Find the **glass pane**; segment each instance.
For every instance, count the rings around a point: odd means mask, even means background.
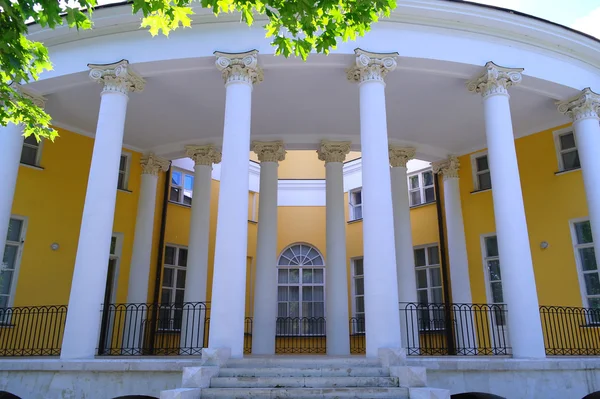
[[[573,150],[575,151],[570,151],[562,154],[563,166],[565,170],[577,169],[581,167],[578,152],[577,150]]]
[[[0,296],[0,308],[6,308],[8,303],[8,296]]]
[[[302,305],[302,317],[313,317],[312,307],[312,303],[310,302],[303,302]]]
[[[424,172],[422,176],[423,178],[423,186],[429,186],[433,185],[433,173],[430,171],[426,172]]]
[[[421,290],[419,290],[417,291],[418,295],[418,299],[419,303],[423,304],[427,304],[428,302],[428,297],[427,290],[425,289]]]
[[[362,275],[364,274],[363,267],[363,259],[355,259],[354,262],[354,275],[357,276]]]
[[[193,190],[193,187],[194,177],[186,174],[184,178],[184,189],[189,190]]]
[[[291,248],[288,248],[283,254],[283,256],[288,257],[286,258],[291,259],[295,256],[294,255],[292,251]]]
[[[441,273],[440,268],[432,268],[428,270],[430,270],[431,286],[432,287],[441,287],[442,284],[441,279]]]
[[[435,265],[440,264],[439,259],[439,257],[438,246],[427,247],[428,260],[428,264],[431,265]]]
[[[361,313],[365,312],[364,311],[364,297],[360,296],[361,297],[356,297],[356,312]]]
[[[182,186],[181,185],[181,172],[175,171],[173,171],[171,176],[172,180],[172,185]]]
[[[502,285],[501,282],[493,282],[492,284],[491,282],[492,300],[493,303],[503,303]]]
[[[595,255],[595,251],[593,247],[588,248],[580,248],[579,251],[582,267],[584,271],[595,270],[597,269],[597,265]]]
[[[485,155],[478,158],[476,158],[476,167],[478,172],[481,171],[488,170],[489,168],[487,155]]]
[[[427,279],[427,271],[425,270],[418,270],[416,271],[417,279],[417,288],[427,288],[428,284]]]
[[[442,292],[442,288],[434,288],[436,289],[432,289],[432,303],[440,304],[443,303]]]
[[[114,255],[116,251],[116,244],[117,238],[113,236],[112,238],[111,236],[110,253],[112,255]]]
[[[290,302],[289,305],[289,317],[299,317],[299,302]]]
[[[355,295],[363,295],[364,293],[364,281],[362,277],[360,278],[355,278],[354,283],[355,281]]]
[[[287,303],[279,303],[278,306],[278,317],[287,317]]]
[[[173,287],[173,274],[174,270],[171,268],[164,268],[163,275],[163,287]]]
[[[311,269],[302,269],[302,282],[305,283],[312,283],[312,274],[313,270]]]
[[[289,283],[299,283],[299,269],[290,269],[289,272]]]
[[[302,287],[302,301],[304,302],[308,302],[312,301],[313,297],[312,287],[308,286],[309,287]]]
[[[324,282],[324,278],[323,269],[313,269],[313,282],[322,284]]]
[[[39,144],[35,136],[36,135],[29,135],[29,136],[24,138],[24,143],[27,144],[34,146],[39,146]]]
[[[293,255],[296,256],[300,254],[300,252],[299,245],[295,245],[290,248],[290,249]]]
[[[127,163],[127,156],[123,155],[121,155],[120,160],[119,167],[119,171],[123,171],[122,172],[126,171]]]
[[[179,188],[171,187],[169,201],[179,202],[180,190]]]
[[[23,221],[18,219],[10,219],[8,231],[7,236],[7,241],[9,241],[20,242],[20,238]]]
[[[125,174],[122,172],[120,172],[119,171],[117,188],[122,190],[126,189],[125,184]]]
[[[323,259],[320,255],[312,260],[313,265],[320,266],[324,265],[323,260]]]
[[[600,309],[600,298],[588,298],[588,304],[590,308],[599,309]]]
[[[361,190],[357,190],[357,191],[352,192],[352,196],[351,198],[352,204],[357,205],[362,204],[362,194]]]
[[[324,311],[324,302],[317,302],[313,303],[313,316],[316,317],[323,317],[325,316]]]
[[[36,164],[37,152],[37,148],[27,147],[29,146],[23,146],[20,161],[22,163],[30,165],[34,165]]]
[[[478,174],[479,190],[484,190],[489,189],[492,187],[491,182],[491,177],[489,172],[486,173]]]
[[[577,239],[577,244],[592,243],[593,239],[590,222],[588,221],[583,222],[575,223],[575,227]]]
[[[410,193],[410,205],[412,206],[421,204],[421,198],[420,191],[413,191],[411,192]]]
[[[290,260],[282,256],[281,256],[279,260],[279,265],[282,266],[286,266],[290,265]]]
[[[13,271],[5,270],[0,273],[0,294],[4,294],[6,295],[10,294],[10,289],[12,281]]]
[[[486,237],[485,240],[486,252],[486,256],[489,257],[499,256],[498,249],[497,239],[496,235],[491,237]]]
[[[599,295],[600,293],[600,279],[598,273],[586,273],[584,275],[586,290],[587,295]]]
[[[179,252],[178,265],[183,267],[187,266],[187,260],[188,250],[180,247]]]
[[[184,302],[184,290],[176,290],[175,297],[175,303],[176,303],[180,304]]]
[[[411,189],[415,189],[419,188],[419,184],[418,175],[414,175],[414,176],[409,177],[410,187]]]
[[[353,216],[354,220],[362,219],[363,218],[362,213],[362,206],[360,205],[356,205],[358,206],[354,206],[353,211]]]
[[[177,274],[176,285],[177,288],[185,288],[186,271],[184,270],[177,270]]]
[[[165,249],[165,258],[164,262],[165,264],[174,265],[175,263],[175,248],[170,246],[166,246]]]
[[[192,199],[191,194],[184,190],[183,203],[186,205],[191,205],[192,203]]]
[[[4,267],[8,269],[14,269],[15,267],[17,254],[18,252],[18,246],[9,244],[5,246],[5,248],[2,262]]]
[[[288,299],[288,287],[284,287],[280,286],[278,288],[278,301],[280,302],[289,300]]]
[[[317,286],[313,287],[313,300],[316,301],[323,301],[324,299],[324,290],[323,286]]]
[[[559,136],[561,150],[564,150],[576,147],[575,143],[574,134],[571,132]]]
[[[161,302],[161,303],[166,304],[171,303],[171,290],[169,289],[162,289]]]
[[[426,265],[426,261],[425,250],[424,248],[414,249],[415,262],[415,266],[424,266]]]
[[[288,270],[286,269],[279,269],[278,272],[278,283],[288,284]]]
[[[433,186],[425,189],[425,202],[427,203],[435,201],[435,195]]]
[[[289,300],[292,301],[299,301],[299,287],[289,287]]]
[[[306,256],[307,256],[311,248],[305,245],[300,245],[300,251],[301,255]]]
[[[491,260],[487,262],[488,264],[489,275],[490,281],[497,281],[501,280],[500,260]]]

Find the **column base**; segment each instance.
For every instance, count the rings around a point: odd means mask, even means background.
[[[401,366],[406,364],[406,350],[403,348],[378,348],[378,357],[381,361],[383,367]]]
[[[202,355],[200,363],[201,366],[214,366],[221,367],[225,366],[227,362],[231,357],[231,348],[202,348]]]

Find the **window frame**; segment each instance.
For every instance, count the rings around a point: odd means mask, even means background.
[[[109,251],[109,260],[115,260],[114,280],[112,290],[112,294],[110,299],[110,303],[116,303],[116,296],[118,285],[118,278],[119,274],[122,255],[122,251],[124,238],[124,234],[117,232],[113,232],[111,239],[111,247],[112,245],[112,239],[115,238],[115,245],[114,252]]]
[[[591,223],[589,217],[578,218],[569,220],[569,228],[571,235],[572,246],[575,259],[582,302],[582,307],[592,309],[592,308],[589,304],[589,295],[587,295],[587,290],[585,284],[585,275],[579,254],[578,249],[583,248],[594,248],[594,241],[591,243],[579,244],[577,241],[577,232],[575,226],[578,223],[586,222]],[[596,273],[600,275],[600,264],[599,266],[596,257],[597,267]],[[600,295],[594,295],[592,296],[600,298]],[[594,324],[599,324],[598,322],[594,322]]]
[[[568,127],[560,130],[553,131],[553,137],[555,149],[558,165],[558,173],[579,170],[581,169],[581,165],[575,168],[566,169],[564,165],[564,161],[562,155],[565,153],[576,151],[575,152],[579,153],[579,148],[576,135],[573,127]],[[560,137],[570,133],[573,135],[575,146],[574,148],[566,150],[562,150],[561,146]]]
[[[120,154],[119,163],[119,175],[123,174],[123,183],[121,188],[118,184],[119,180],[117,180],[117,190],[122,191],[129,192],[129,182],[131,165],[132,153],[124,151]],[[125,170],[121,172],[120,166],[120,162],[123,157],[127,158],[126,159],[125,166]]]
[[[194,173],[180,168],[173,168],[169,176],[170,179],[169,184],[169,202],[181,205],[188,207],[191,207],[193,202],[193,189],[195,177]],[[173,179],[172,177],[174,172],[181,173],[181,184],[177,185],[173,183]],[[185,182],[186,176],[190,176],[192,179],[192,190],[185,190]],[[171,199],[171,194],[173,188],[179,189],[178,200]],[[190,196],[190,205],[184,202],[185,195],[185,191],[189,191],[191,195]]]
[[[164,305],[168,307],[169,315],[169,320],[173,320],[173,325],[166,328],[159,324],[158,331],[181,331],[181,324],[176,325],[175,323],[177,320],[181,323],[183,319],[183,305],[185,302],[185,280],[184,283],[184,288],[178,288],[177,285],[178,271],[182,270],[186,272],[186,279],[187,277],[187,259],[189,259],[189,249],[187,246],[168,243],[164,246],[165,249],[163,255],[163,271],[161,276],[159,309],[163,310],[162,307]],[[171,287],[164,287],[164,271],[168,268],[173,270],[173,282]],[[175,248],[174,264],[166,264],[166,248],[168,247]],[[177,302],[175,302],[176,295],[178,290],[183,290],[184,294],[184,300],[181,304],[181,308],[176,307]],[[187,250],[186,266],[179,265],[180,250]],[[163,290],[167,289],[171,291],[171,302],[167,303],[163,303]],[[182,315],[178,320],[176,313],[179,309]],[[162,312],[159,311],[159,320]]]
[[[424,309],[420,308],[421,303],[418,296],[419,291],[427,291],[427,305],[439,305],[443,304],[444,292],[443,279],[441,265],[441,257],[439,243],[430,243],[428,244],[413,246],[413,256],[416,260],[415,253],[418,250],[423,249],[425,254],[425,265],[417,267],[415,259],[414,273],[415,271],[415,287],[417,294],[417,319],[419,331],[439,331],[445,329],[444,310],[440,307],[436,307]],[[418,287],[418,271],[426,270],[427,287],[424,289]],[[439,325],[435,325],[432,329],[430,321],[426,326],[420,322],[423,318],[420,313],[424,310],[427,310],[429,321],[436,320],[440,321]],[[438,260],[438,264],[431,264],[430,262],[428,249],[433,247],[437,248]],[[438,269],[440,277],[440,286],[433,286],[432,281],[432,269]],[[434,289],[440,289],[442,303],[437,303],[432,301]]]
[[[407,175],[407,184],[409,200],[409,206],[412,207],[429,204],[435,203],[437,199],[435,193],[435,176],[431,167],[423,169],[411,173]],[[425,186],[424,183],[424,173],[431,173],[432,177],[432,184]],[[415,204],[412,203],[412,198],[411,194],[418,191],[420,194],[420,202]],[[433,200],[429,201],[426,201],[426,196],[425,194],[427,189],[432,189],[433,193]],[[417,176],[418,183],[418,187],[413,189],[411,186],[411,177]]]
[[[36,168],[41,168],[40,164],[44,140],[43,138],[35,145],[28,143],[25,140],[28,138],[23,138],[23,144],[21,150],[25,147],[32,148],[36,148],[35,160],[33,164],[27,163],[22,161],[22,151],[20,157],[20,165]],[[36,137],[31,135],[28,137]]]
[[[507,307],[503,284],[503,279],[501,267],[502,263],[500,259],[499,248],[498,249],[498,256],[487,256],[487,251],[486,238],[496,237],[497,241],[497,233],[493,232],[480,235],[480,243],[482,258],[482,263],[484,270],[484,278],[486,297],[486,301],[489,306],[492,306],[490,312],[495,312],[495,309],[502,310],[501,312],[497,313],[493,321],[490,314],[490,322],[495,324],[497,327],[506,328],[508,327],[508,323],[506,315],[506,311]],[[487,261],[498,260],[499,264],[500,272],[501,277],[499,281],[502,289],[503,303],[497,303],[493,301],[493,292],[491,286],[492,282]],[[498,315],[503,322],[502,324],[498,324]],[[498,280],[494,280],[496,283]]]
[[[362,318],[363,321],[362,323],[358,323],[353,326],[353,331],[351,331],[351,334],[365,334],[365,311],[361,312],[362,316],[357,312],[356,300],[358,296],[363,296],[363,307],[364,305],[364,257],[360,256],[358,257],[351,258],[351,277],[352,285],[351,283],[352,309],[352,317],[358,320]],[[358,260],[363,261],[363,275],[356,275],[355,262]],[[356,282],[357,278],[362,279],[363,283],[363,294],[359,295],[356,292]]]
[[[7,302],[7,308],[13,308],[18,280],[19,273],[20,275],[20,270],[24,248],[26,233],[28,225],[28,221],[27,217],[19,215],[11,215],[9,219],[9,224],[11,219],[19,220],[22,222],[21,229],[19,239],[21,240],[18,242],[6,240],[5,247],[2,251],[3,256],[7,245],[14,245],[18,246],[17,253],[15,259],[15,264],[13,269],[13,273]],[[4,323],[7,321],[5,320],[0,321],[0,322]],[[0,262],[3,262],[3,258],[2,260]]]
[[[471,167],[472,171],[473,183],[474,192],[485,191],[492,189],[491,176],[491,168],[489,164],[489,160],[488,151],[482,151],[475,153],[471,155]],[[479,181],[479,176],[486,173],[490,173],[490,188],[481,188]],[[488,169],[481,171],[477,170],[477,160],[485,156],[487,159],[488,165]]]
[[[362,209],[363,211],[362,204],[363,206],[362,199],[362,187],[359,187],[348,191],[349,214],[349,221],[356,221],[361,220],[363,219],[362,215]],[[361,197],[361,202],[360,204],[356,204],[353,202],[353,198],[355,193],[360,193]],[[359,208],[360,210],[360,217],[356,217],[356,209]]]

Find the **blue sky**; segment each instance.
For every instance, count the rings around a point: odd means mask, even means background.
[[[469,1],[497,6],[518,11],[532,15],[573,28],[600,38],[600,0],[469,0]]]

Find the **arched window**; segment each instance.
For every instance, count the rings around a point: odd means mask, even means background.
[[[21,399],[20,397],[11,393],[4,391],[0,391],[0,399]]]
[[[325,314],[325,294],[324,290],[325,278],[324,261],[322,256],[316,248],[308,244],[293,244],[284,250],[278,259],[278,318],[323,318]]]

